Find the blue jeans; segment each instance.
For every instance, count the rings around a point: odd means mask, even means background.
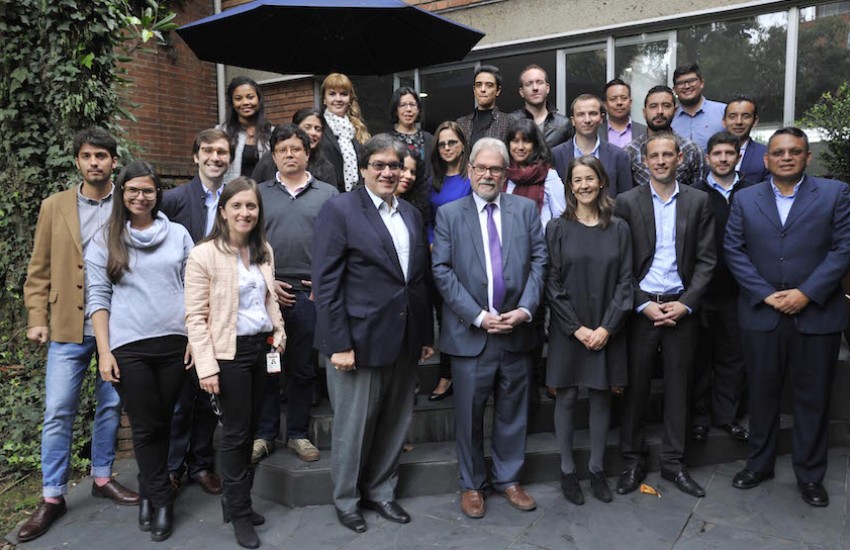
[[[74,421],[78,412],[80,390],[83,380],[89,373],[89,365],[96,346],[95,337],[85,336],[81,344],[73,343],[49,342],[45,381],[46,396],[42,440],[43,497],[59,497],[67,493],[68,470],[70,464]],[[112,384],[104,383],[98,372],[95,387],[97,405],[93,428],[91,452],[92,456],[91,476],[96,477],[111,477],[115,452],[116,436],[120,421],[121,409],[120,399]]]

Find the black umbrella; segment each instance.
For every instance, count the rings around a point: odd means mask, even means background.
[[[362,75],[379,75],[463,59],[473,46],[485,35],[481,32],[397,0],[257,0],[183,26],[176,31],[200,60],[285,74],[306,73],[320,74],[334,72]]]

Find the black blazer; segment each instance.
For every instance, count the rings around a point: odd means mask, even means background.
[[[326,123],[319,146],[322,157],[330,163],[338,180],[325,182],[336,186],[340,193],[346,193],[344,178],[344,166],[342,154],[338,137],[333,132]],[[358,159],[358,163],[363,150],[362,146],[356,139],[351,139]],[[362,177],[358,168],[358,185],[363,183]]]
[[[165,191],[160,209],[171,221],[183,225],[188,231],[194,242],[200,241],[205,235],[207,215],[207,209],[205,205],[205,190],[198,175],[188,183]]]
[[[693,310],[697,309],[709,285],[716,262],[716,254],[713,215],[708,195],[689,186],[680,184],[676,204],[676,230],[675,243],[678,273],[684,286],[684,291],[679,301]],[[638,286],[648,272],[656,252],[656,231],[650,184],[638,187],[617,196],[614,214],[627,222],[631,230],[633,248],[634,300],[635,308],[650,300],[649,295]]]
[[[405,281],[391,237],[364,186],[349,193],[342,193],[326,201],[315,220],[316,228],[323,228],[314,235],[312,255],[312,277],[317,313],[315,347],[326,355],[354,349],[356,366],[380,366],[392,364],[405,353],[412,359],[418,359],[422,346],[433,344],[432,304],[429,293],[430,277],[430,260],[422,217],[418,210],[405,201],[399,201],[399,211],[408,229],[410,241],[408,277]]]

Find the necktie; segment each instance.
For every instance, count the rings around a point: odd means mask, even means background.
[[[496,207],[495,203],[491,203],[486,205],[488,219],[487,220],[488,240],[491,266],[493,277],[493,299],[492,307],[498,312],[500,312],[504,301],[505,293],[505,286],[502,263],[502,249],[493,214]]]

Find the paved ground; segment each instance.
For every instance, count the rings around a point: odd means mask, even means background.
[[[848,522],[848,449],[843,448],[830,451],[830,466],[825,483],[832,499],[829,508],[815,509],[802,502],[797,491],[788,455],[778,459],[777,478],[747,492],[730,487],[731,476],[742,467],[742,461],[695,469],[691,474],[707,489],[708,497],[699,500],[682,494],[655,472],[647,480],[662,494],[661,498],[640,494],[618,497],[607,506],[591,498],[585,480],[586,505],[577,508],[564,500],[556,483],[529,485],[529,491],[539,502],[534,512],[515,511],[499,496],[488,498],[486,518],[470,521],[459,512],[459,494],[418,497],[400,500],[413,517],[411,524],[403,526],[384,521],[371,511],[366,513],[369,531],[359,536],[337,524],[333,506],[320,506],[292,509],[257,499],[254,508],[269,519],[258,531],[265,549],[334,549],[357,550],[403,549],[526,550],[576,548],[685,549],[850,549],[850,526]],[[237,548],[229,525],[222,524],[218,500],[191,486],[182,492],[176,505],[175,532],[169,540],[156,546],[137,527],[137,509],[116,506],[89,496],[90,483],[86,481],[72,490],[67,500],[69,511],[44,537],[19,547],[23,550],[49,549],[126,550],[138,548],[212,549]],[[121,482],[135,486],[134,461],[124,461],[116,466]],[[14,532],[6,536],[13,542]]]

